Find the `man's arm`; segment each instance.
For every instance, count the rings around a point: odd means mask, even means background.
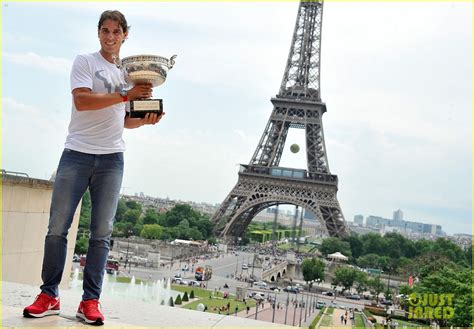
[[[160,121],[161,119],[165,114],[164,112],[159,116],[155,113],[147,113],[144,118],[130,118],[128,114],[125,117],[124,123],[124,127],[130,129],[138,128],[144,125],[154,125]]]
[[[92,92],[90,88],[77,88],[72,91],[73,96],[73,100],[76,108],[79,111],[100,110],[113,105],[124,102],[123,97],[122,97],[119,92],[113,93],[96,93]],[[140,98],[147,98],[151,97],[152,90],[150,84],[141,84],[135,86],[129,90],[127,95],[129,100],[134,100]]]

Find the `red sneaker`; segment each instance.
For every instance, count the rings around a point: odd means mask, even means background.
[[[26,307],[23,312],[24,317],[33,318],[40,318],[49,315],[56,315],[60,313],[60,301],[59,297],[52,297],[42,292],[36,298],[33,304]]]
[[[76,314],[76,317],[83,319],[86,323],[94,325],[103,325],[104,321],[104,317],[100,309],[100,304],[98,299],[90,299],[92,300],[81,301]]]

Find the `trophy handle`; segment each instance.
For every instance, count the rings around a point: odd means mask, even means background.
[[[119,57],[118,55],[114,54],[112,56],[113,61],[117,68],[122,69],[122,62]]]
[[[178,55],[173,55],[169,60],[169,69],[172,69],[175,63],[175,59],[177,56]]]

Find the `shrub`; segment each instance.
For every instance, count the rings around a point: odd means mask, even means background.
[[[175,300],[175,305],[180,305],[182,304],[182,300],[180,295],[178,294]]]
[[[376,315],[382,316],[386,316],[387,314],[385,310],[385,309],[379,307],[365,306],[364,309],[364,311],[369,311],[371,314]],[[365,312],[364,312],[364,313],[368,314]]]
[[[174,302],[172,297],[170,297],[169,302],[169,306],[173,306],[172,307],[174,306]]]
[[[186,301],[185,302],[189,301],[189,298],[187,292],[184,292],[184,294],[182,298],[182,301]]]
[[[189,298],[192,299],[196,298],[195,297],[194,292],[195,291],[191,290]]]

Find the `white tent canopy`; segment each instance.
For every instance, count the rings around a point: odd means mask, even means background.
[[[348,259],[348,257],[339,252],[335,252],[335,253],[328,255],[328,258],[334,260],[340,260],[347,261]]]

